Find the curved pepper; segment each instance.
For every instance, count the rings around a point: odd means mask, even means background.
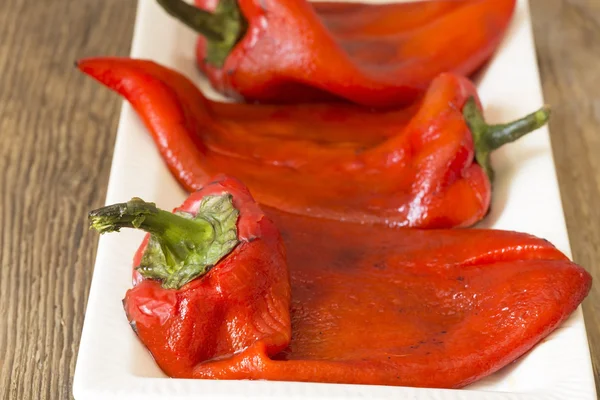
[[[288,314],[289,288],[275,229],[253,204],[246,209],[243,204],[250,197],[235,181],[223,180],[192,195],[179,210],[195,212],[204,195],[229,192],[240,210],[239,235],[242,244],[202,278],[195,280],[178,290],[161,288],[158,282],[136,276],[135,287],[126,294],[125,309],[141,340],[147,346],[162,369],[171,377],[227,379],[257,379],[455,388],[461,387],[496,371],[525,353],[562,323],[589,292],[592,277],[546,241],[525,234],[488,230],[427,230],[397,229],[316,219],[267,209],[266,213],[280,229],[286,245],[292,288],[291,314]],[[244,242],[244,218],[255,241]],[[134,266],[144,261],[138,254]]]
[[[181,74],[149,61],[111,58],[80,60],[79,68],[129,100],[149,129],[165,161],[179,182],[189,191],[200,188],[212,174],[223,173],[234,176],[246,183],[259,203],[293,213],[338,220],[380,223],[396,226],[438,228],[470,226],[485,216],[489,207],[491,195],[489,152],[541,126],[548,120],[549,111],[544,108],[520,120],[505,125],[487,125],[483,120],[475,88],[468,79],[451,74],[443,74],[436,78],[420,103],[403,111],[371,111],[345,105],[314,105],[272,106],[220,103],[207,100],[195,86]]]
[[[198,9],[179,0],[157,0],[166,10],[203,35],[199,40],[197,54],[200,66],[216,89],[230,96],[261,102],[300,102],[341,98],[366,106],[387,107],[409,104],[424,92],[435,77],[444,72],[470,75],[489,59],[500,42],[513,14],[516,0],[466,0],[370,5],[346,4],[312,4],[303,0],[197,0]]]
[[[159,210],[152,204],[136,199],[126,203],[106,207],[89,213],[92,226],[102,233],[117,230],[123,227],[143,229],[151,233],[135,256],[134,287],[125,294],[124,307],[132,327],[162,369],[170,376],[181,376],[186,371],[190,371],[202,360],[230,357],[258,342],[262,343],[265,354],[274,355],[284,349],[290,342],[290,285],[283,244],[277,229],[258,207],[245,187],[235,180],[222,178],[191,195],[173,214]],[[200,233],[194,225],[202,222]]]

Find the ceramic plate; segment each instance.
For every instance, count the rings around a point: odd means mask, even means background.
[[[129,327],[120,301],[131,284],[131,259],[144,234],[125,229],[120,235],[105,235],[100,239],[74,379],[74,394],[77,400],[104,399],[249,399],[357,399],[362,398],[385,399],[563,399],[580,400],[596,398],[593,375],[582,313],[580,308],[563,325],[526,355],[497,373],[462,390],[440,390],[377,386],[255,381],[227,381],[170,379],[163,374]],[[508,145],[494,153],[492,161],[496,171],[492,211],[481,226],[525,232],[548,239],[569,256],[570,250],[547,129],[542,129],[513,144]],[[508,121],[539,108],[543,103],[527,0],[519,0],[513,22],[499,51],[478,78],[478,88],[489,122]],[[129,105],[125,103],[122,109],[106,203],[123,202],[137,195],[166,209],[179,205],[186,195],[169,173],[146,130]],[[194,61],[195,34],[166,15],[153,0],[139,0],[131,57],[151,59],[181,71],[196,82],[212,97],[217,98],[196,69]]]

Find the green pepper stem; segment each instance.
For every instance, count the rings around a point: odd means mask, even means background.
[[[100,233],[117,232],[122,228],[130,228],[143,230],[156,236],[162,243],[168,247],[177,258],[185,259],[189,252],[187,242],[204,242],[212,240],[214,233],[212,225],[207,221],[201,219],[193,220],[159,209],[154,203],[148,203],[138,198],[134,198],[125,203],[120,203],[104,207],[90,212],[89,217],[91,227]]]
[[[523,136],[540,128],[548,122],[550,115],[550,108],[546,106],[520,119],[504,124],[487,124],[474,98],[472,97],[468,99],[463,108],[463,115],[473,137],[475,150],[475,158],[478,163],[484,170],[490,179],[493,180],[494,174],[490,161],[490,153],[495,150],[508,143],[514,142]]]
[[[550,109],[547,105],[538,110],[522,118],[509,123],[503,124],[490,125],[486,139],[489,145],[490,149],[494,150],[505,144],[515,141],[521,137],[544,126],[548,122],[550,115]]]
[[[183,0],[157,0],[158,4],[170,15],[179,20],[193,30],[206,38],[207,42],[206,62],[221,68],[233,48],[245,33],[247,24],[238,7],[237,0],[220,0],[216,9],[214,12],[209,12],[189,4]]]
[[[223,18],[219,15],[203,10],[188,3],[182,0],[157,0],[160,6],[170,15],[178,19],[186,25],[209,40],[220,41],[224,39],[224,32],[225,26]]]
[[[230,194],[204,196],[201,201],[196,215],[185,213],[174,214],[158,209],[154,203],[148,203],[138,198],[133,198],[128,202],[111,205],[89,212],[90,227],[101,233],[117,232],[122,228],[138,229],[151,233],[150,239],[143,254],[138,270],[145,278],[159,280],[164,288],[177,289],[208,272],[217,262],[231,252],[238,243],[237,230],[237,220],[240,212],[235,208]]]

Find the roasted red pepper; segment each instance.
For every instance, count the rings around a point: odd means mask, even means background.
[[[195,193],[178,210],[210,220],[203,208],[208,196],[230,194],[239,213],[237,247],[206,274],[177,289],[163,288],[154,273],[164,269],[155,254],[162,252],[144,244],[135,260],[136,270],[135,287],[127,293],[124,304],[131,323],[162,369],[173,378],[258,379],[458,388],[496,371],[522,355],[564,321],[590,291],[591,276],[544,240],[520,233],[485,230],[423,230],[401,229],[329,221],[265,210],[284,237],[291,278],[292,296],[290,315],[290,288],[279,237],[273,225],[250,200],[249,194],[236,182],[226,178]],[[135,200],[130,204],[111,206],[92,213],[92,223],[103,232],[125,226],[143,228],[164,239],[167,248],[173,237],[185,236],[185,248],[206,248],[204,234],[197,236],[188,218],[163,219],[162,214],[142,214],[138,211],[156,208]],[[139,279],[137,270],[146,275]]]
[[[377,112],[346,105],[312,105],[268,106],[212,102],[206,99],[192,83],[179,73],[148,61],[111,58],[81,60],[79,68],[128,99],[146,124],[167,164],[180,183],[189,191],[199,189],[213,174],[224,173],[234,176],[246,183],[259,203],[293,213],[338,220],[383,223],[390,225],[429,228],[462,227],[472,225],[485,215],[489,207],[491,195],[489,152],[541,126],[548,120],[549,111],[544,108],[520,120],[504,125],[487,125],[483,120],[475,88],[468,79],[452,74],[443,74],[436,78],[420,103],[406,110]]]
[[[513,14],[516,0],[461,0],[375,5],[312,3],[302,0],[196,0],[199,9],[179,0],[158,0],[167,11],[204,36],[199,41],[197,53],[200,66],[216,89],[228,95],[251,101],[272,102],[297,102],[341,98],[363,105],[381,107],[404,105],[414,101],[440,73],[451,72],[467,75],[477,70],[492,54],[500,42]]]
[[[190,196],[173,214],[157,209],[154,204],[133,198],[130,202],[110,206],[90,212],[91,225],[101,233],[114,231],[124,227],[142,229],[150,233],[135,257],[134,287],[127,292],[124,301],[125,310],[136,333],[150,351],[161,368],[170,376],[183,376],[189,373],[200,361],[233,356],[260,341],[266,354],[274,355],[284,349],[290,342],[290,285],[283,244],[277,229],[258,207],[245,187],[235,180],[222,178]]]

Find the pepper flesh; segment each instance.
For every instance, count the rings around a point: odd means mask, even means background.
[[[452,74],[443,74],[436,78],[422,101],[411,108],[398,111],[372,111],[346,105],[313,105],[269,106],[222,103],[207,100],[197,88],[181,74],[148,61],[110,58],[80,60],[79,68],[129,100],[149,129],[165,161],[180,183],[189,191],[199,189],[213,174],[222,173],[234,176],[246,183],[259,203],[293,213],[331,219],[377,223],[398,226],[437,228],[470,226],[485,216],[490,205],[491,189],[488,165],[484,169],[473,160],[476,153],[485,163],[490,148],[480,148],[481,136],[472,132],[462,110],[470,98],[474,99],[476,109],[480,108],[475,88],[468,79]],[[534,129],[545,123],[548,113],[543,110],[524,118],[525,126]],[[479,146],[474,146],[474,135]]]
[[[490,230],[413,230],[382,228],[295,216],[272,210],[265,211],[280,229],[286,245],[292,284],[292,339],[289,347],[274,357],[266,357],[260,342],[229,360],[203,363],[194,368],[192,376],[198,378],[236,379],[261,379],[450,388],[462,387],[494,372],[518,358],[551,332],[574,311],[591,289],[591,277],[586,271],[571,262],[547,241],[520,233]]]
[[[589,292],[591,276],[546,241],[521,233],[487,230],[407,230],[323,220],[266,209],[266,214],[280,230],[285,243],[292,287],[291,313],[286,315],[288,289],[282,273],[264,275],[259,260],[269,259],[274,247],[262,246],[249,264],[232,255],[202,278],[187,285],[183,291],[166,290],[134,273],[134,288],[129,291],[124,302],[128,317],[162,369],[171,377],[213,379],[257,379],[454,388],[461,387],[496,371],[525,353],[562,323]],[[180,209],[193,212],[201,196],[225,189],[236,196],[239,183],[223,180],[191,196]],[[258,311],[254,318],[247,318],[247,310]],[[133,264],[139,264],[143,244]]]
[[[389,107],[409,104],[424,92],[435,77],[446,71],[469,76],[489,59],[501,41],[514,12],[515,0],[463,0],[371,5],[318,3],[314,4],[301,0],[238,0],[237,4],[247,24],[245,33],[219,66],[208,61],[210,42],[203,37],[199,39],[197,50],[198,63],[216,89],[228,95],[249,101],[272,102],[301,102],[341,98],[362,105],[376,107]],[[213,12],[219,2],[215,0],[196,0],[197,7]]]
[[[170,376],[180,376],[182,370],[191,370],[202,360],[232,356],[257,342],[262,343],[265,354],[273,355],[281,351],[290,343],[291,331],[289,310],[290,304],[290,285],[283,244],[277,229],[258,207],[245,187],[233,179],[220,178],[200,191],[192,194],[178,210],[194,214],[206,196],[228,193],[233,196],[233,203],[240,213],[237,225],[239,244],[232,252],[209,271],[204,277],[196,279],[177,290],[165,289],[155,280],[142,278],[137,268],[134,272],[134,287],[125,294],[124,305],[128,317],[139,338],[149,350],[160,367]],[[135,256],[135,265],[139,266],[148,242],[148,236]]]

